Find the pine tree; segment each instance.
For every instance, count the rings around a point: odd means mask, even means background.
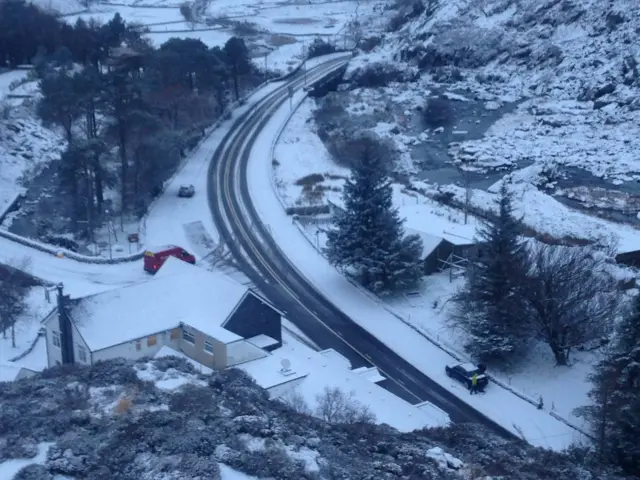
[[[620,466],[629,474],[640,475],[640,445],[637,440],[640,436],[640,368],[640,296],[636,296],[631,314],[622,320],[617,329],[617,335],[605,357],[596,367],[594,372],[590,377],[594,385],[589,395],[592,405],[577,409],[576,413],[584,417],[590,422],[601,458],[612,462]]]
[[[521,347],[526,336],[522,322],[525,310],[524,303],[517,293],[525,278],[528,267],[528,255],[523,241],[519,235],[519,224],[515,216],[512,198],[506,178],[502,183],[498,201],[498,212],[493,222],[486,223],[480,230],[478,239],[482,250],[482,255],[469,270],[467,283],[455,299],[457,304],[453,317],[453,323],[463,328],[469,336],[465,349],[472,355],[485,362],[508,360]]]
[[[420,257],[422,250],[422,243],[419,237],[415,236],[404,237],[403,222],[393,204],[393,190],[387,174],[388,170],[386,159],[380,153],[378,142],[375,138],[365,136],[359,139],[358,160],[350,178],[345,185],[343,195],[344,209],[336,214],[335,227],[327,232],[328,239],[326,252],[330,261],[351,273],[368,289],[378,294],[387,294],[415,286],[422,276],[422,267]]]

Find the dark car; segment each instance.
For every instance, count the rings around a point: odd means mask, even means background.
[[[194,196],[195,192],[195,187],[192,185],[182,185],[179,187],[178,196],[180,197],[189,198]]]
[[[469,389],[471,388],[473,375],[477,372],[477,386],[478,390],[483,391],[488,384],[488,378],[484,373],[486,368],[482,365],[475,365],[471,363],[461,363],[459,364],[449,365],[445,367],[445,371],[448,376],[464,384]]]

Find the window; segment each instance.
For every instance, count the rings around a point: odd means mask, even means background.
[[[205,341],[204,344],[204,351],[208,353],[213,355],[214,352],[213,345],[211,342]]]
[[[52,331],[52,342],[55,347],[60,348],[61,348],[61,343],[60,334],[56,331]]]
[[[176,340],[180,338],[181,330],[178,328],[171,330],[170,335],[170,339],[172,340]]]
[[[77,349],[78,355],[79,360],[84,363],[87,363],[87,353],[86,349],[82,346],[81,345],[77,345]]]
[[[194,335],[189,332],[185,331],[183,331],[182,336],[183,340],[189,343],[194,344],[195,344],[195,339]]]
[[[142,341],[138,340],[136,342],[136,350],[139,351],[141,350],[141,342]]]
[[[157,340],[156,335],[152,335],[152,336],[147,337],[147,346],[149,347],[153,346],[157,344]]]

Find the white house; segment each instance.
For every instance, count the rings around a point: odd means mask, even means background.
[[[267,350],[278,347],[281,343],[281,313],[256,293],[226,276],[170,258],[154,276],[144,282],[77,299],[71,299],[59,291],[57,308],[44,321],[46,336],[48,366],[74,362],[90,364],[100,360],[122,357],[134,359],[153,355],[163,346],[167,346],[208,367],[218,369],[264,356]]]
[[[446,426],[450,421],[449,415],[428,402],[414,406],[377,384],[385,380],[376,367],[352,369],[350,361],[333,349],[316,351],[292,338],[287,338],[282,347],[273,351],[267,356],[237,365],[236,368],[242,369],[254,378],[257,384],[266,389],[272,398],[288,399],[292,393],[297,392],[314,411],[318,396],[322,395],[326,387],[339,389],[363,404],[367,405],[375,415],[378,423],[385,423],[401,431],[411,431],[418,428],[427,427]]]

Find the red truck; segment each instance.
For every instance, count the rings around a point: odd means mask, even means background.
[[[192,264],[196,264],[195,256],[178,246],[170,245],[152,248],[147,249],[144,254],[144,270],[150,273],[155,274],[169,257],[172,256],[188,263]]]

